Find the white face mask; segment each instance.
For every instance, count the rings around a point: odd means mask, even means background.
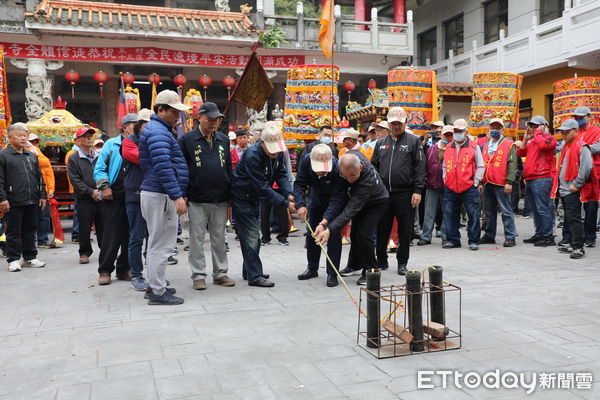
[[[455,132],[454,134],[453,132],[453,137],[454,141],[458,142],[462,142],[465,138],[465,133],[463,132]]]

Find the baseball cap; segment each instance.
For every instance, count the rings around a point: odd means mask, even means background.
[[[261,134],[261,140],[264,142],[268,152],[272,154],[286,151],[285,150],[285,144],[281,130],[279,127],[272,125],[267,125],[263,130]]]
[[[181,101],[180,97],[177,92],[170,90],[163,90],[157,94],[154,104],[157,105],[166,105],[170,107],[174,108],[180,111],[188,111],[192,107],[184,105]]]
[[[143,108],[138,111],[137,117],[138,121],[146,121],[146,122],[150,121],[151,117],[153,113],[152,111],[146,108]]]
[[[585,106],[579,106],[581,107],[577,107],[573,113],[573,116],[580,116],[582,117],[592,113],[590,108],[589,108]]]
[[[545,118],[539,115],[535,115],[528,123],[528,124],[543,125],[548,125],[548,123],[545,119]]]
[[[383,128],[389,130],[390,130],[389,123],[388,121],[384,120],[377,123],[376,122],[376,127]]]
[[[206,102],[202,104],[198,113],[203,114],[210,118],[221,118],[225,116],[219,111],[218,107],[215,103],[211,102]]]
[[[121,125],[124,125],[130,123],[136,123],[138,120],[138,115],[133,113],[132,113],[125,115],[121,120]]]
[[[454,129],[453,125],[445,125],[442,129],[442,130],[441,134],[444,135],[447,133],[449,133],[453,134],[454,130]]]
[[[30,133],[28,137],[28,141],[39,140],[39,138],[36,134]]]
[[[228,139],[231,140],[235,140],[236,138],[237,137],[235,132],[231,131],[229,131],[228,134]]]
[[[564,121],[563,121],[562,125],[558,128],[555,130],[566,131],[574,129],[578,130],[579,128],[579,126],[576,120],[574,119],[568,119]]]
[[[95,130],[93,128],[87,127],[81,127],[76,130],[74,137],[76,139],[88,133],[90,133],[95,134]]]
[[[369,129],[368,127],[367,133],[371,132],[375,130],[377,126],[377,123],[376,122],[372,122],[369,126]]]
[[[238,137],[243,136],[247,136],[249,135],[248,131],[244,129],[240,129],[235,132],[237,138]]]
[[[468,128],[468,124],[466,120],[464,119],[458,119],[454,122],[453,127],[453,129],[465,130]]]
[[[387,115],[387,122],[389,123],[398,122],[405,123],[406,121],[407,115],[405,111],[402,107],[392,107],[389,111]]]
[[[442,127],[442,128],[444,127],[444,123],[441,121],[436,121],[431,123],[432,126]]]
[[[343,133],[342,140],[343,140],[347,138],[358,140],[358,132],[353,128],[348,128],[344,134]]]
[[[314,172],[331,172],[333,164],[332,159],[333,157],[331,147],[325,144],[319,144],[314,146],[310,154],[311,167]]]
[[[492,125],[493,123],[497,123],[501,125],[503,127],[505,126],[503,120],[499,118],[493,118],[489,121],[489,125]]]

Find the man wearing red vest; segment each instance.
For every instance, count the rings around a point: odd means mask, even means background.
[[[523,175],[526,182],[526,197],[534,218],[535,235],[524,240],[524,243],[531,243],[538,247],[556,245],[553,234],[554,222],[554,209],[553,202],[550,197],[550,192],[552,185],[552,178],[555,171],[555,158],[556,140],[553,135],[546,131],[548,123],[542,116],[536,115],[529,121],[527,132],[517,152],[519,157],[526,157],[523,169]]]
[[[566,144],[561,153],[559,161],[559,169],[553,181],[552,196],[559,195],[562,200],[565,212],[565,223],[568,222],[572,238],[570,247],[559,247],[559,252],[570,254],[570,258],[577,259],[584,257],[584,233],[581,215],[582,203],[597,202],[599,198],[598,180],[593,165],[591,149],[578,134],[579,123],[572,118],[563,122],[562,126],[557,129],[562,132]]]
[[[572,115],[578,124],[578,139],[581,139],[586,144],[591,146],[594,170],[595,170],[596,176],[600,178],[600,152],[594,150],[594,144],[600,142],[600,127],[593,124],[593,119],[591,110],[587,107],[578,107]],[[585,214],[584,225],[584,231],[585,243],[587,247],[595,247],[596,243],[596,228],[598,217],[598,202],[590,201],[583,205]]]
[[[473,141],[467,137],[468,122],[463,119],[459,119],[454,122],[453,142],[446,147],[443,162],[444,196],[444,223],[446,227],[446,236],[447,242],[441,247],[446,248],[457,248],[461,246],[459,229],[461,206],[465,206],[469,218],[467,229],[469,246],[470,250],[479,250],[479,245],[481,228],[479,219],[481,211],[480,197],[481,183],[485,169],[480,147]]]
[[[517,161],[516,148],[512,140],[503,136],[504,124],[500,118],[494,118],[489,122],[490,135],[491,139],[484,145],[482,150],[485,166],[485,172],[483,180],[484,188],[484,209],[487,219],[484,235],[481,239],[480,244],[495,244],[497,220],[497,208],[501,208],[505,236],[504,247],[512,247],[516,245],[515,238],[517,234],[511,200],[511,194],[517,171]]]

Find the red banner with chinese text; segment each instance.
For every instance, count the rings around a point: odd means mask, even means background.
[[[0,42],[0,46],[4,46],[6,57],[53,59],[57,60],[82,61],[117,62],[157,62],[163,64],[177,64],[216,67],[244,68],[249,59],[249,55],[234,55],[201,53],[157,48],[153,47],[79,47],[5,43]],[[287,68],[305,63],[305,57],[298,55],[264,55],[258,57],[263,68]]]

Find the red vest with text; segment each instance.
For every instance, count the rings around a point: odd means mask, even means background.
[[[456,149],[456,143],[454,142],[445,149],[444,156],[444,161],[446,172],[444,182],[445,186],[456,193],[461,193],[466,191],[472,187],[474,183],[474,178],[476,170],[476,148],[477,144],[468,138],[468,144],[459,148],[458,155]]]
[[[600,141],[600,127],[595,125],[591,125],[584,129],[578,129],[578,139],[582,139],[586,144],[591,145],[599,141]],[[593,155],[593,159],[594,167],[596,174],[600,180],[600,153],[598,153]]]
[[[484,184],[488,182],[495,185],[504,186],[506,183],[506,179],[508,171],[508,159],[511,148],[514,144],[514,142],[507,138],[502,138],[495,152],[490,156],[488,153],[488,147],[491,141],[485,144],[482,151],[485,167],[485,172],[483,180]]]
[[[581,151],[582,147],[587,144],[579,137],[576,142],[565,145],[560,155],[559,161],[558,170],[553,180],[553,186],[551,192],[551,197],[555,198],[558,194],[559,183],[564,157],[568,152],[568,164],[565,173],[565,181],[569,182],[577,178],[580,165]],[[597,175],[593,167],[589,176],[583,187],[579,188],[580,200],[583,203],[590,201],[598,201],[600,196],[599,184]]]

